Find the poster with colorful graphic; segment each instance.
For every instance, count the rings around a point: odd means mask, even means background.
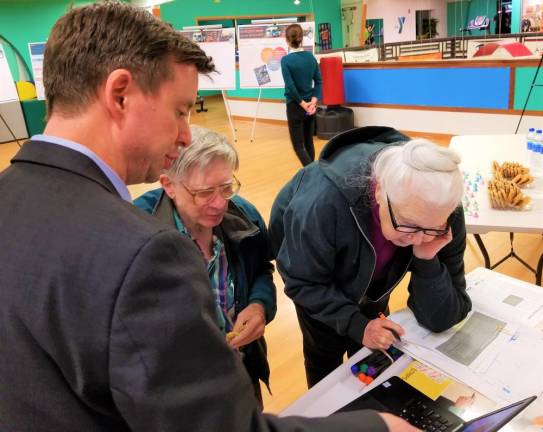
[[[285,31],[289,24],[283,23],[279,24],[262,24],[242,25],[238,26],[239,69],[240,73],[240,88],[280,88],[284,86],[281,70],[281,58],[288,54],[288,47],[285,38]],[[304,49],[314,53],[315,39],[314,22],[301,22],[300,24],[305,32],[302,44]]]
[[[217,71],[209,75],[199,74],[199,90],[232,90],[236,88],[235,73],[236,69],[235,60],[235,28],[225,28],[223,29],[200,29],[180,32],[185,36],[198,44],[207,55],[212,57]]]
[[[43,80],[43,65],[44,53],[46,42],[38,42],[36,43],[28,43],[29,48],[31,63],[36,91],[38,101],[39,100],[45,100],[45,94]]]

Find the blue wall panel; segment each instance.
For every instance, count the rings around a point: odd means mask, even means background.
[[[345,94],[347,103],[390,104],[399,105],[412,105],[434,107],[444,107],[490,109],[508,109],[510,72],[508,67],[498,68],[479,68],[423,68],[409,69],[405,68],[397,69],[344,69]]]

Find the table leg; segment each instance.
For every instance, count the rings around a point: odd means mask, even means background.
[[[485,265],[486,268],[490,269],[491,267],[489,255],[480,235],[478,234],[473,234],[482,254],[484,259]]]
[[[540,257],[540,258],[537,265],[536,276],[536,284],[542,286],[542,282],[543,262],[543,253]]]
[[[489,255],[480,235],[478,234],[473,234],[482,254],[484,259],[485,267],[492,270],[497,267],[510,258],[514,258],[517,260],[535,275],[537,285],[541,285],[542,280],[543,266],[543,253],[538,262],[536,269],[533,268],[517,254],[514,250],[513,244],[514,238],[514,233],[510,231],[510,245],[511,245],[509,254],[504,257],[495,263],[496,264],[491,265]]]

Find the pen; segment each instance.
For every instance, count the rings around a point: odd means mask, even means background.
[[[395,339],[399,342],[401,342],[401,339],[399,335],[395,330],[387,328],[393,335]],[[385,320],[387,319],[385,315],[381,312],[379,312],[379,317],[381,320]]]

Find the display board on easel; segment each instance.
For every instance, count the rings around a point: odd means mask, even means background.
[[[8,102],[19,101],[17,90],[12,76],[4,49],[0,43],[0,103],[4,103]]]
[[[285,38],[285,30],[291,24],[285,23],[276,24],[255,24],[238,26],[239,69],[240,73],[240,88],[283,88],[284,84],[281,71],[281,58],[288,53],[288,47]],[[304,49],[314,53],[315,39],[314,22],[300,22],[304,32],[304,36],[302,44]]]
[[[216,71],[208,75],[200,74],[198,88],[200,90],[219,90],[221,91],[234,141],[237,141],[236,130],[233,123],[230,107],[226,95],[226,90],[236,90],[236,84],[235,43],[235,28],[212,29],[201,27],[196,27],[189,30],[182,30],[181,34],[198,44],[205,53],[212,58],[215,65]]]
[[[181,34],[198,44],[207,55],[212,57],[217,71],[207,76],[200,73],[198,90],[234,90],[236,87],[235,73],[236,69],[235,58],[235,28],[213,29],[208,29],[202,28],[191,30],[182,30]]]

